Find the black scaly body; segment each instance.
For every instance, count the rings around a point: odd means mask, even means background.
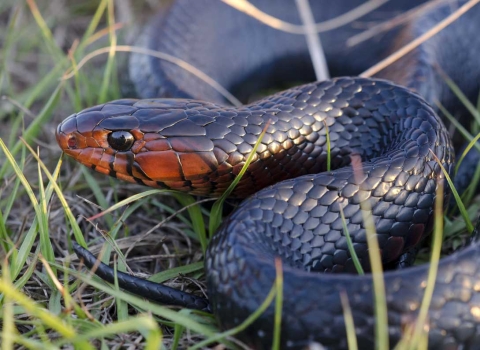
[[[286,156],[300,160],[301,168],[313,162],[316,172],[326,168],[326,123],[329,127],[334,170],[284,181],[260,191],[244,201],[235,213],[228,217],[209,245],[205,260],[209,301],[170,290],[166,287],[121,274],[122,288],[156,300],[214,312],[222,328],[229,328],[239,324],[255,310],[265,298],[275,279],[274,258],[280,256],[284,271],[284,294],[281,344],[283,348],[301,348],[315,341],[330,349],[347,349],[345,327],[339,293],[345,292],[351,304],[360,349],[374,348],[374,314],[371,276],[355,276],[343,233],[339,211],[342,206],[355,248],[364,266],[368,269],[368,255],[364,228],[359,203],[364,200],[371,205],[383,262],[392,262],[421,240],[431,229],[435,192],[442,175],[434,156],[450,171],[453,165],[453,151],[447,131],[433,109],[419,96],[405,88],[384,81],[358,78],[338,78],[329,81],[302,85],[236,110],[215,104],[199,114],[215,111],[214,123],[230,128],[227,135],[243,136],[231,151],[246,156],[245,149],[252,146],[261,131],[243,124],[243,119],[252,119],[257,127],[270,121],[264,145],[292,143],[289,147],[273,147],[279,160]],[[480,246],[476,240],[473,244],[441,260],[428,319],[430,349],[478,349],[480,345]],[[416,90],[432,104],[439,98],[448,106],[454,106],[453,98],[435,72],[436,63],[461,84],[469,97],[478,93],[479,72],[472,47],[480,47],[478,36],[471,35],[480,10],[478,5],[464,18],[387,70],[383,75]],[[385,273],[390,346],[397,343],[407,325],[412,323],[417,315],[425,287],[428,264]],[[153,60],[139,62],[137,56],[132,66],[138,89],[148,97],[151,92],[222,101],[221,97],[199,83],[183,72],[177,76],[174,65]],[[130,116],[158,107],[160,114],[165,112],[169,100],[156,99],[145,103],[133,100],[113,102],[70,117],[68,127],[60,126],[57,132],[64,137],[75,130],[72,120],[96,112],[96,125],[99,130],[104,120],[109,125],[125,106],[131,107]],[[190,51],[181,46],[171,49],[169,43],[176,31],[168,31],[164,38],[150,36],[148,46],[167,50],[189,62],[192,52],[197,53],[191,63],[215,77],[228,88],[239,82],[226,73],[212,71],[221,63],[209,65],[202,48]],[[272,339],[274,309],[270,308],[239,337],[254,348],[270,348]],[[410,35],[417,36],[453,10],[448,6],[441,6],[410,25]],[[193,17],[185,1],[179,0],[162,20],[152,26],[165,30],[180,18],[179,13]],[[267,48],[265,56],[260,55],[250,73],[263,69],[265,77],[286,67],[281,64],[264,69],[269,55],[280,55],[281,51],[271,53]],[[219,16],[221,9],[211,9],[199,0],[193,23],[209,13]],[[349,163],[351,154],[361,156],[363,177],[355,176]],[[365,67],[372,58],[356,57],[349,66],[349,74]],[[180,100],[173,110],[186,112],[196,106]],[[262,156],[260,152],[248,177],[262,170]],[[76,250],[90,266],[96,259],[77,246]],[[391,37],[389,32],[372,51],[384,50]],[[99,274],[108,281],[113,279],[112,270],[103,266]],[[328,10],[330,15],[342,13],[336,1]],[[260,35],[276,35],[268,29],[258,26]],[[334,52],[327,51],[327,59],[342,50],[333,42]],[[298,142],[285,141],[283,134],[290,132]],[[237,22],[254,26],[256,22],[243,18]],[[384,13],[393,14],[396,6],[389,4]],[[302,53],[301,45],[293,44],[292,52]],[[240,57],[241,64],[230,63],[240,72],[244,63]],[[197,137],[213,138],[194,129]],[[314,272],[346,272],[350,274],[327,274]],[[168,186],[163,181],[155,180],[156,186]],[[411,39],[404,33],[397,42]],[[184,33],[189,42],[193,40],[187,29]],[[341,29],[339,37],[353,32]],[[236,123],[235,118],[242,113],[242,123]],[[408,9],[414,2],[406,1],[404,5]],[[285,10],[284,15],[287,20],[292,12]],[[187,137],[179,131],[173,137]],[[236,156],[237,165],[245,160]],[[258,1],[259,5],[267,7],[267,2]],[[464,59],[458,67],[452,63]],[[174,127],[183,117],[168,126]],[[141,77],[150,74],[148,81]],[[189,27],[186,19],[182,26]]]

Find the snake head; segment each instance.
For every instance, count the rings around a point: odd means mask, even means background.
[[[101,173],[127,181],[134,182],[154,187],[181,190],[205,195],[212,194],[211,185],[212,177],[219,176],[219,164],[226,159],[219,150],[214,150],[214,144],[211,137],[208,125],[214,123],[214,118],[198,113],[198,109],[203,110],[214,109],[214,105],[191,100],[171,99],[137,100],[125,99],[90,108],[69,117],[58,126],[56,133],[57,141],[63,151],[77,161]]]

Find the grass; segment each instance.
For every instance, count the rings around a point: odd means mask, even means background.
[[[53,349],[71,345],[84,349],[122,347],[157,349],[162,347],[175,349],[188,347],[205,348],[219,342],[232,346],[243,347],[232,336],[243,329],[273,301],[277,309],[275,345],[279,342],[279,327],[282,298],[282,271],[277,264],[277,280],[264,302],[254,315],[237,328],[224,332],[218,330],[215,321],[210,315],[186,310],[176,311],[164,306],[151,304],[105,283],[81,269],[71,254],[71,232],[77,242],[84,244],[87,239],[94,254],[103,250],[103,261],[109,263],[112,249],[118,257],[115,262],[118,271],[128,271],[127,265],[149,276],[151,280],[200,294],[205,290],[202,256],[207,246],[209,234],[219,226],[223,199],[213,206],[212,212],[198,205],[194,197],[122,184],[114,179],[99,176],[71,162],[63,161],[53,136],[56,125],[73,111],[120,97],[120,82],[117,77],[126,57],[115,53],[116,45],[125,41],[131,26],[129,18],[115,18],[112,0],[84,1],[81,6],[71,0],[66,6],[58,0],[43,3],[29,0],[25,2],[5,1],[0,3],[0,44],[0,119],[4,127],[0,129],[2,160],[0,164],[0,251],[1,261],[0,294],[2,328],[1,333],[2,349],[23,348]],[[445,237],[444,251],[450,252],[466,239],[465,232],[471,229],[469,221],[456,218],[446,221],[444,229],[440,229],[441,217],[437,217],[437,232],[434,236],[435,255],[438,248],[438,235]],[[152,11],[146,4],[126,3],[123,13],[135,13],[137,19]],[[466,199],[467,206],[460,214],[465,218],[473,219],[479,208],[471,193]],[[90,52],[108,47],[108,55],[87,62],[78,70],[79,64]],[[478,140],[473,127],[461,130],[468,140]],[[352,349],[356,346],[351,334],[354,325],[349,323],[349,343]],[[478,107],[468,105],[469,111],[478,118]],[[347,318],[349,313],[348,300],[342,300]],[[412,332],[417,338],[419,331],[415,327]],[[71,72],[72,78],[64,79]]]

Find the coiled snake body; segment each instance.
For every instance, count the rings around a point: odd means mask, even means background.
[[[369,268],[367,241],[360,203],[365,202],[370,205],[383,263],[394,263],[431,231],[436,191],[443,177],[439,162],[450,172],[454,161],[453,148],[444,125],[431,107],[415,90],[430,102],[440,99],[451,107],[452,98],[434,70],[436,64],[456,79],[468,77],[462,86],[470,97],[478,92],[478,70],[468,70],[471,61],[452,69],[452,56],[471,58],[474,54],[458,53],[463,44],[480,47],[478,36],[468,39],[451,38],[456,33],[468,34],[471,25],[453,24],[433,42],[429,42],[383,73],[409,89],[384,80],[347,77],[298,86],[239,108],[226,107],[218,94],[198,82],[186,73],[173,74],[175,66],[168,63],[136,57],[131,67],[135,78],[152,74],[148,83],[140,78],[136,85],[142,94],[158,93],[181,96],[187,99],[160,98],[141,100],[119,100],[85,110],[66,119],[57,129],[57,139],[64,152],[97,171],[125,180],[156,187],[176,189],[202,195],[220,195],[238,173],[264,128],[266,132],[247,172],[233,193],[239,198],[250,195],[228,219],[210,241],[205,260],[209,301],[120,273],[120,284],[123,288],[161,302],[213,311],[223,329],[239,325],[259,307],[276,279],[275,259],[280,256],[284,275],[281,344],[284,348],[301,348],[315,341],[330,349],[347,349],[344,319],[339,293],[345,293],[352,307],[356,335],[361,349],[373,348],[375,319],[371,275],[355,275],[342,224],[341,209],[356,252],[364,267]],[[428,317],[429,347],[441,349],[477,349],[480,344],[480,245],[475,242],[441,261]],[[385,273],[390,345],[396,345],[407,325],[415,321],[425,288],[428,264]],[[197,21],[208,24],[208,17],[226,12],[231,17],[233,10],[222,4],[212,8],[202,2],[177,1],[162,21],[153,23],[153,28],[168,27],[183,14],[194,32],[202,30]],[[304,57],[297,40],[285,55],[276,50],[279,43],[267,43],[274,51],[253,59],[253,67],[246,75],[261,71],[266,76],[284,69],[287,59]],[[248,344],[258,348],[269,348],[272,341],[274,310],[273,305],[239,337]],[[228,86],[236,86],[239,79],[212,74],[202,60],[210,37],[193,55],[180,47],[174,54],[192,62]],[[234,13],[233,25],[256,30],[254,40],[264,40],[277,32],[244,15]],[[449,14],[452,8],[442,4],[422,17],[433,23]],[[147,36],[148,45],[168,51],[171,32],[166,31],[161,39]],[[397,44],[419,34],[416,22],[400,34]],[[340,14],[345,3],[335,2],[321,19]],[[370,62],[367,56],[349,65],[352,72]],[[112,281],[111,269],[101,265],[97,274]],[[232,71],[247,70],[241,56],[236,64],[230,60]],[[395,5],[387,4],[380,13],[388,17],[396,13]],[[265,65],[268,56],[282,56],[277,63],[267,69]],[[327,171],[327,131],[329,138],[332,171]],[[92,264],[95,258],[78,246],[76,251]],[[463,20],[480,15],[480,9],[477,5]],[[294,12],[288,9],[274,15],[288,19]],[[390,33],[377,43],[381,49],[390,41]],[[351,167],[352,156],[361,159],[361,165]],[[184,35],[192,41],[187,24],[183,23]],[[455,49],[438,47],[455,41]],[[406,1],[401,9],[407,9],[416,2]],[[346,272],[340,275],[313,272]],[[249,37],[238,39],[248,46]],[[197,99],[204,97],[215,102],[204,102]],[[259,8],[268,4],[258,1]]]

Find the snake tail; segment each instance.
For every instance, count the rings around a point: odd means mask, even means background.
[[[95,274],[109,283],[115,283],[115,275],[121,288],[127,291],[161,304],[181,307],[209,312],[211,313],[209,301],[204,298],[196,296],[190,293],[183,292],[173,288],[129,275],[123,272],[117,271],[101,262],[90,252],[75,242],[73,242],[73,248],[78,257],[83,259],[84,264],[90,269],[95,268]]]

